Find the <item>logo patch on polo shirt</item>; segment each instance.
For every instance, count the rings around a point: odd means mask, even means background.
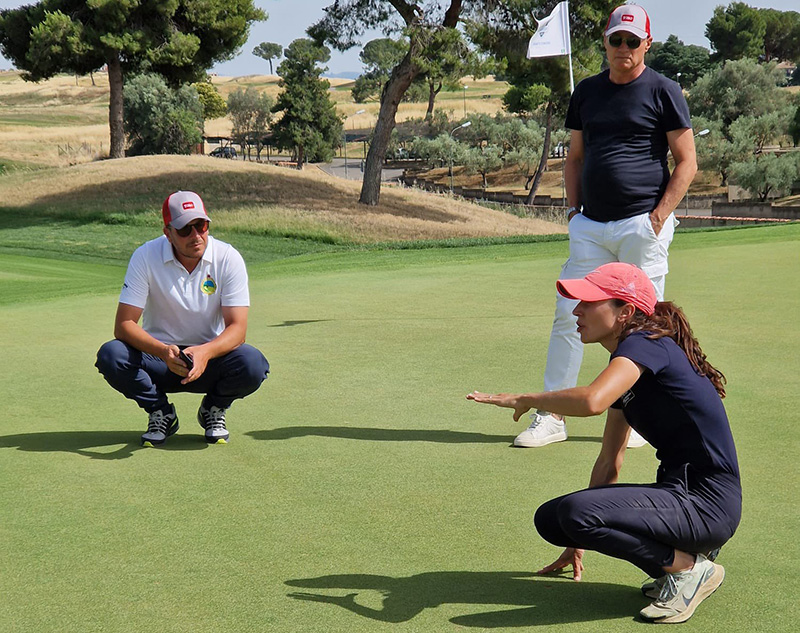
[[[216,292],[217,286],[215,282],[210,275],[207,275],[206,279],[203,283],[201,288],[203,293],[208,295],[212,295]]]

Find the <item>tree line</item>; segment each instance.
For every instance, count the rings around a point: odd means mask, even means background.
[[[484,175],[495,165],[516,157],[531,173],[531,198],[535,193],[556,136],[564,133],[553,121],[562,120],[570,96],[567,58],[525,59],[526,45],[539,19],[550,13],[558,0],[444,0],[419,3],[408,0],[337,0],[325,8],[325,17],[308,27],[308,38],[294,41],[285,50],[277,43],[264,42],[252,52],[270,63],[284,57],[278,69],[282,91],[275,103],[253,89],[234,91],[224,108],[233,121],[234,137],[260,155],[267,129],[276,146],[291,150],[300,167],[304,160],[326,160],[341,143],[342,121],[327,93],[329,85],[321,76],[331,48],[343,51],[358,46],[365,32],[380,27],[388,36],[365,44],[360,55],[366,69],[353,88],[354,101],[378,100],[380,107],[366,158],[360,202],[372,205],[379,201],[382,166],[392,147],[398,106],[405,99],[428,100],[426,119],[433,120],[435,98],[442,89],[454,88],[463,76],[493,74],[510,85],[503,99],[505,109],[518,123],[472,119],[460,138],[472,146],[463,148],[439,134],[417,144],[415,151],[433,156],[433,147],[451,145],[452,152]],[[126,141],[130,153],[147,152],[158,144],[174,152],[192,143],[203,120],[221,112],[220,98],[204,74],[216,63],[232,57],[246,41],[251,23],[268,17],[249,0],[184,0],[170,3],[43,0],[35,4],[0,12],[0,47],[29,80],[38,81],[63,71],[82,75],[107,66],[110,86],[109,121],[112,157],[124,156]],[[653,45],[646,62],[687,89],[692,112],[712,133],[698,145],[701,158],[718,167],[723,180],[754,181],[766,174],[789,173],[789,159],[764,152],[766,145],[800,134],[798,102],[776,88],[783,82],[773,62],[800,59],[800,12],[752,8],[740,1],[716,8],[705,29],[713,50],[684,45],[675,35]],[[607,15],[619,0],[587,0],[570,5],[571,36],[577,80],[598,72],[603,66],[602,33]],[[514,149],[497,135],[501,126],[516,126],[518,137]],[[734,86],[748,96],[733,98],[719,91]],[[165,105],[153,109],[153,98]]]

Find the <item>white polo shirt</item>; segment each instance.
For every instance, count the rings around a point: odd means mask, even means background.
[[[131,257],[119,301],[143,309],[142,328],[162,343],[184,346],[199,345],[215,338],[225,329],[221,307],[249,306],[248,276],[243,258],[232,246],[209,236],[205,253],[191,275],[176,258],[167,237],[163,235],[140,246]]]

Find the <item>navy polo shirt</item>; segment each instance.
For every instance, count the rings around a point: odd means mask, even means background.
[[[656,455],[666,472],[690,464],[695,471],[703,474],[724,473],[739,478],[739,466],[729,422],[721,400],[710,380],[696,371],[681,348],[670,338],[648,339],[646,333],[638,332],[630,335],[620,342],[610,358],[626,357],[645,369],[638,380],[612,407],[622,409],[629,424],[656,448]]]

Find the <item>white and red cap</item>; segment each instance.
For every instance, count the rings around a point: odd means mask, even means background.
[[[605,32],[606,37],[618,31],[625,31],[643,39],[648,39],[651,37],[649,17],[644,8],[638,5],[631,4],[629,5],[622,5],[613,10],[609,17]]]
[[[186,226],[190,222],[197,219],[204,219],[210,221],[203,202],[199,195],[190,191],[176,191],[167,197],[162,206],[162,214],[165,226],[171,226],[176,229],[180,229]]]
[[[614,299],[618,299],[632,304],[647,315],[653,315],[657,301],[656,291],[651,281],[643,271],[634,265],[620,262],[613,262],[599,267],[581,279],[561,280],[557,281],[557,290],[564,297],[581,301],[592,302]]]

